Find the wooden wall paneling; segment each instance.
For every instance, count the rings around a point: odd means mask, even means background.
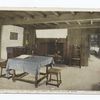
[[[1,33],[2,29],[1,31],[2,26],[0,24],[0,59],[1,57]]]
[[[63,46],[62,50],[63,48],[62,52],[63,50],[63,56],[65,59],[66,53],[66,41],[64,41]]]
[[[81,53],[82,51],[81,55],[82,57],[81,56],[82,61],[81,62],[82,66],[88,66],[88,60],[89,48],[88,50],[89,46],[88,35],[88,31],[86,29],[82,30],[82,34],[81,32],[82,38],[82,49]]]
[[[70,60],[71,48],[70,50],[71,42],[70,44],[71,40],[71,30],[68,29],[68,33],[66,46],[66,50],[65,61],[66,64],[70,65]]]
[[[70,62],[71,58],[70,60],[71,56],[71,49],[72,45],[80,45],[81,47],[81,65],[83,66],[87,66],[88,64],[88,55],[89,49],[88,51],[89,46],[88,37],[88,33],[87,29],[70,29],[69,32],[69,46],[68,46],[69,48],[69,52],[67,53],[69,56],[68,55],[69,59],[69,64]]]
[[[35,43],[36,39],[35,41],[36,37],[35,29],[34,29],[30,27],[31,28],[27,27],[29,28],[26,27],[24,31],[24,43],[23,41],[24,44],[23,45],[27,47],[28,51],[28,53],[32,54],[31,53],[33,52],[30,52],[34,49]]]
[[[27,46],[28,44],[27,45],[28,39],[29,32],[27,28],[24,28],[24,32],[23,39],[23,46]]]
[[[71,65],[70,61],[71,63],[71,50],[72,52],[71,48],[72,50],[72,45],[76,45],[80,46],[81,44],[81,29],[69,29],[68,32],[68,36],[67,49],[67,60],[69,65]]]
[[[55,39],[37,39],[38,46],[39,54],[46,55],[50,55],[51,53],[51,55],[55,54],[56,50],[55,41]],[[66,40],[64,39],[59,39],[57,42],[57,50],[60,50],[62,55],[65,57],[66,53]],[[60,46],[60,44],[61,44],[61,45]]]
[[[39,45],[38,51],[39,55],[47,55],[47,43],[43,42],[41,43],[39,43],[38,47]]]

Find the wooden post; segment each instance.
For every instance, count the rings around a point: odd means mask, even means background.
[[[81,48],[82,46],[81,55],[81,62],[82,66],[88,66],[88,54],[89,50],[88,49],[89,45],[88,38],[88,34],[86,30],[83,30],[81,34],[82,36],[81,40],[82,39],[81,41],[83,42],[81,43],[82,45]]]

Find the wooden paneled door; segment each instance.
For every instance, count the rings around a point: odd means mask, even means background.
[[[88,62],[89,52],[89,44],[88,33],[87,35],[86,31],[82,31],[81,36],[81,48],[82,46],[81,53],[81,61],[82,59],[81,64],[83,66],[88,66]]]

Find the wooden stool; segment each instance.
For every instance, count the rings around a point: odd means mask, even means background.
[[[2,74],[4,68],[6,68],[6,66],[7,60],[5,60],[1,59],[0,62],[0,69],[1,67],[0,77],[2,77],[6,74]]]
[[[60,84],[62,83],[61,78],[61,70],[56,68],[50,68],[48,71],[47,76],[47,80],[46,85],[53,85],[59,87]],[[55,75],[56,77],[56,79],[52,78],[52,75]],[[58,84],[51,83],[52,81],[56,81],[57,83]]]

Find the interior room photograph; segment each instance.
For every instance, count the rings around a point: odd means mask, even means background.
[[[19,10],[21,11],[15,10],[0,10],[0,91],[4,90],[17,91],[19,90],[24,91],[37,91],[41,90],[46,91],[50,90],[51,91],[88,91],[100,91],[100,12],[92,11],[57,11],[53,10],[49,11],[35,11]]]

